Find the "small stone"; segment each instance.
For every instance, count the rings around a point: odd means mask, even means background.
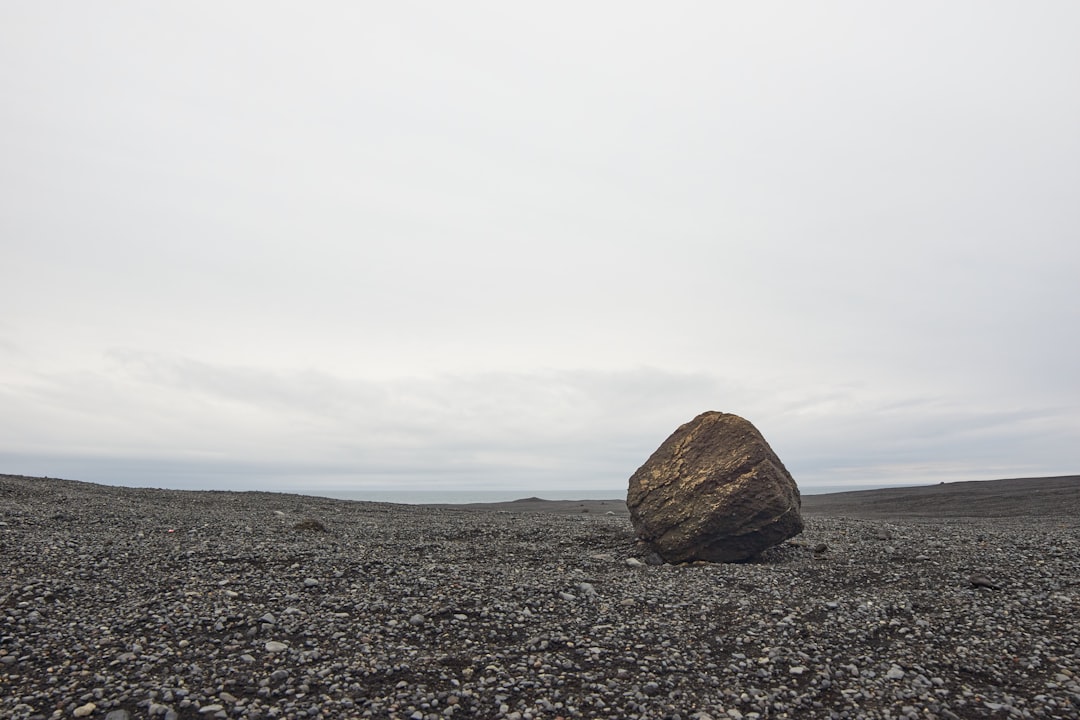
[[[981,574],[976,573],[971,575],[968,580],[973,587],[991,589],[996,590],[1001,588],[986,576]]]
[[[265,643],[265,648],[267,652],[274,653],[284,652],[288,649],[288,645],[284,643],[277,641],[269,641]]]
[[[320,582],[318,579],[312,578],[306,578],[303,582],[304,587],[308,588],[315,587],[319,586]]]
[[[646,683],[642,686],[642,690],[646,695],[650,696],[654,696],[658,694],[660,690],[658,683],[651,681]]]
[[[575,601],[577,599],[575,595],[567,592],[560,592],[559,597],[563,600],[569,602]]]
[[[799,676],[805,673],[808,669],[804,666],[799,665],[797,666],[793,666],[789,668],[789,674]]]
[[[408,621],[410,625],[416,626],[420,626],[426,623],[426,618],[421,614],[418,613],[411,616]]]
[[[216,713],[224,709],[223,705],[217,704],[212,704],[210,705],[203,706],[197,711],[201,714],[207,714]]]
[[[126,710],[120,709],[110,711],[105,717],[105,720],[130,720],[130,713]]]
[[[905,675],[905,672],[898,666],[894,664],[890,668],[887,672],[885,676],[887,679],[896,680],[902,679]]]
[[[73,717],[86,717],[90,715],[97,709],[96,703],[90,702],[78,707],[73,712]]]
[[[641,567],[645,564],[640,561],[640,560],[636,558],[630,557],[625,560],[625,564],[630,567]]]

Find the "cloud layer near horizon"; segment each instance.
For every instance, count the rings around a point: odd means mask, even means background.
[[[262,489],[393,487],[442,488],[618,488],[674,428],[705,408],[736,410],[753,419],[802,484],[811,486],[990,478],[1067,471],[1070,456],[1053,454],[1070,436],[1068,407],[1049,406],[1020,410],[952,404],[932,397],[891,396],[852,387],[807,394],[794,387],[753,387],[702,374],[683,374],[645,368],[620,372],[484,373],[374,381],[341,378],[317,371],[278,373],[251,367],[217,366],[193,360],[115,353],[103,371],[39,376],[5,397],[4,435],[23,450],[0,454],[9,469],[56,475],[74,471],[81,479],[130,484],[212,487],[217,484]],[[61,453],[44,441],[60,426],[69,438]],[[1045,465],[1016,462],[1018,448],[1025,456],[1042,456]]]
[[[736,412],[755,422],[802,483],[910,482],[1074,473],[1080,434],[1080,291],[1080,223],[1074,195],[1080,184],[1079,8],[1065,3],[1038,6],[838,3],[784,8],[718,4],[545,5],[542,12],[483,2],[442,6],[405,2],[382,6],[327,3],[300,10],[257,3],[81,6],[8,5],[0,9],[0,153],[0,237],[8,311],[0,317],[0,470],[102,481],[271,487],[332,486],[618,487],[676,426],[708,408]]]

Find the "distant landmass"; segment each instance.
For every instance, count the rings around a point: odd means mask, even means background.
[[[1080,516],[1080,475],[1037,478],[1023,478],[943,483],[933,485],[901,487],[802,495],[802,513],[809,515],[865,517],[919,517],[936,518],[957,517]],[[547,500],[536,496],[507,502],[451,504],[441,504],[436,506],[519,512],[604,513],[628,516],[625,501],[620,498],[589,500]]]
[[[1038,478],[1022,478],[944,483],[936,485],[878,489],[802,496],[802,513],[834,516],[847,515],[862,517],[927,517],[934,518],[957,517],[1080,516],[1080,475]]]

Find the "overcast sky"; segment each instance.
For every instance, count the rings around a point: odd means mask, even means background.
[[[1073,2],[338,3],[186,2],[6,2],[0,5],[0,472],[155,486],[282,489],[425,488],[625,488],[627,478],[678,425],[709,409],[738,413],[757,425],[801,485],[934,482],[1080,473],[1080,4]]]

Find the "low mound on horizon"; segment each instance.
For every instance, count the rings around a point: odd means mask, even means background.
[[[959,517],[1080,516],[1080,475],[1037,478],[1022,478],[981,481],[969,481],[807,495],[802,495],[802,513],[815,515],[865,517],[914,517],[937,518]],[[495,511],[575,513],[611,513],[628,516],[625,499],[587,500],[546,500],[535,496],[507,502],[439,506]]]
[[[961,517],[1080,516],[1080,475],[1036,478],[1022,478],[944,483],[929,485],[842,492],[802,496],[802,510],[804,514],[833,516],[954,518]]]

